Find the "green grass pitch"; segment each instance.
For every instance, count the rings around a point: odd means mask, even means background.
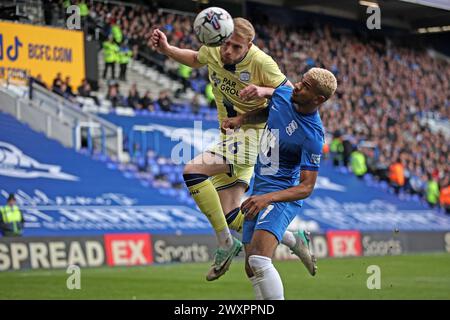
[[[252,288],[244,273],[243,260],[234,261],[228,272],[217,281],[207,283],[204,277],[209,265],[205,263],[197,264],[176,264],[126,268],[87,268],[81,270],[81,290],[69,290],[66,286],[66,281],[69,275],[63,270],[44,270],[4,272],[0,273],[0,299],[182,299],[199,299],[203,300],[230,299],[253,299]],[[329,259],[320,259],[318,265],[318,274],[314,277],[309,276],[300,261],[274,261],[284,283],[286,299],[302,300],[307,299],[450,299],[450,254],[428,254],[426,255],[415,255]],[[366,283],[369,276],[366,272],[368,265],[378,265],[381,270],[381,289],[368,290]]]

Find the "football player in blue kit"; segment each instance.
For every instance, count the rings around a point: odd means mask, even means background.
[[[260,149],[255,169],[255,177],[252,195],[242,203],[241,208],[245,215],[242,241],[245,245],[246,259],[245,269],[254,289],[256,299],[284,300],[283,284],[278,272],[272,263],[272,258],[276,249],[289,225],[295,217],[303,202],[313,191],[318,173],[324,140],[324,132],[318,108],[333,95],[337,87],[336,77],[329,71],[321,68],[313,68],[304,74],[302,80],[296,83],[293,88],[286,86],[279,87],[273,93],[271,101],[267,108],[255,110],[233,118],[227,118],[222,123],[223,129],[234,129],[244,124],[268,119],[260,143]]]

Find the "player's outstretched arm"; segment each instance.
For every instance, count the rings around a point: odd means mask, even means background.
[[[161,31],[159,29],[155,29],[152,34],[151,38],[152,44],[155,49],[162,54],[166,55],[180,63],[184,64],[193,68],[199,68],[203,66],[198,60],[198,52],[193,50],[185,49],[181,49],[177,47],[172,46],[168,43],[166,35]]]
[[[226,118],[223,120],[221,125],[223,129],[235,129],[240,127],[246,124],[253,124],[265,122],[267,120],[269,112],[269,108],[259,108],[238,116],[230,118]]]
[[[271,193],[272,198],[272,202],[290,202],[304,199],[310,196],[314,188],[318,174],[318,171],[314,171],[302,170],[301,173],[300,181],[299,185],[280,191],[275,192]]]
[[[305,199],[312,193],[318,175],[318,171],[308,171],[306,170],[301,172],[300,185],[280,191],[259,195],[255,195],[250,197],[243,202],[241,206],[241,209],[244,214],[246,219],[251,220],[262,210],[274,202],[290,202]]]
[[[265,87],[257,86],[253,84],[250,84],[239,92],[239,97],[244,101],[248,101],[257,98],[271,98],[275,89],[270,87]]]

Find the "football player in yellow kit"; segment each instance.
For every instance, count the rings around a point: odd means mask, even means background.
[[[266,122],[253,124],[244,124],[238,129],[228,133],[221,129],[220,142],[194,158],[185,165],[183,176],[190,193],[200,209],[207,217],[215,231],[219,246],[215,253],[213,264],[206,277],[208,281],[216,280],[227,271],[233,259],[242,250],[243,244],[230,234],[230,228],[240,232],[243,224],[244,216],[240,209],[241,200],[249,185],[258,153],[259,137]],[[152,32],[152,44],[157,51],[183,64],[196,68],[207,65],[217,107],[219,124],[227,118],[234,117],[259,108],[266,108],[274,89],[285,84],[292,86],[273,59],[252,43],[255,36],[255,31],[251,23],[243,18],[234,18],[234,31],[231,37],[219,47],[202,46],[198,51],[170,46],[164,33],[157,29]],[[302,261],[313,276],[316,270],[315,259],[310,253],[308,233],[301,231],[294,233],[287,231],[283,237],[282,243],[287,245]]]

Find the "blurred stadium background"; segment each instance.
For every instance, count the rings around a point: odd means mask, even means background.
[[[323,0],[197,1],[61,1],[25,0],[0,3],[0,197],[2,207],[13,192],[25,221],[22,237],[0,237],[0,298],[251,299],[253,295],[244,274],[242,259],[235,262],[225,277],[209,285],[203,279],[216,243],[207,219],[198,210],[182,180],[182,165],[173,160],[172,151],[183,147],[184,157],[191,158],[218,136],[217,114],[208,83],[206,68],[194,70],[163,57],[151,48],[150,34],[155,25],[167,33],[170,43],[185,48],[200,48],[192,30],[192,20],[201,9],[211,6],[223,7],[234,16],[245,16],[254,24],[257,34],[254,43],[272,56],[292,82],[314,65],[331,69],[339,80],[336,96],[320,109],[327,132],[323,163],[315,190],[289,228],[306,228],[313,233],[314,250],[319,259],[319,274],[311,279],[293,255],[281,244],[276,254],[288,299],[327,298],[450,298],[450,121],[450,1],[426,0],[328,1]],[[65,287],[66,268],[74,263],[82,268],[82,290],[73,293]],[[366,267],[372,264],[381,265],[382,291],[366,289]],[[369,30],[366,25],[368,6],[381,8],[381,29]],[[104,73],[106,60],[116,60],[114,74]],[[78,6],[81,16],[79,22],[66,10]],[[111,58],[111,49],[120,51]],[[110,34],[115,44],[106,42]]]

